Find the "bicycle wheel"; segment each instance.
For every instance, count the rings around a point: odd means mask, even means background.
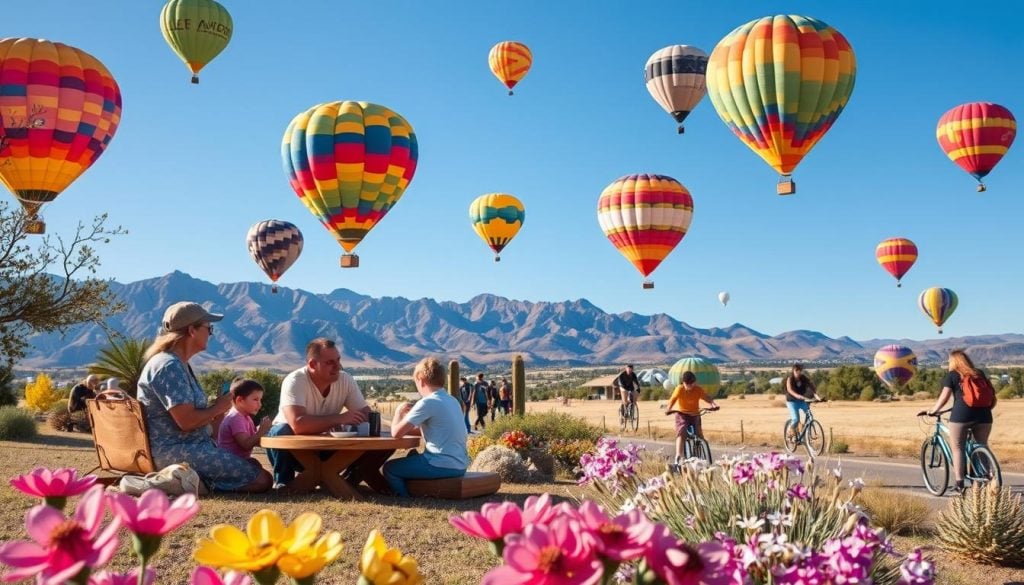
[[[1001,486],[1001,471],[998,462],[990,449],[986,446],[980,445],[971,451],[967,477],[975,482],[986,483],[994,481],[997,486]]]
[[[635,432],[638,430],[639,424],[639,416],[638,405],[635,403],[631,403],[630,408],[630,422],[632,430]]]
[[[819,421],[814,420],[806,427],[804,435],[804,444],[810,456],[813,457],[821,454],[825,448],[825,440],[823,428]]]
[[[923,441],[920,459],[922,474],[926,489],[935,496],[942,496],[948,487],[949,479],[949,462],[937,439],[933,437]]]
[[[627,407],[620,405],[618,410],[619,416],[620,428],[620,432],[624,432],[626,430],[627,420],[625,409]]]
[[[710,464],[712,461],[711,449],[707,441],[701,438],[696,438],[694,441],[695,447],[694,452],[694,456],[705,461]]]
[[[798,444],[794,426],[792,420],[787,420],[784,426],[784,430],[783,434],[785,450],[789,453],[794,453]]]

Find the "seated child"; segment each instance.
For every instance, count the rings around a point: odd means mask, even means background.
[[[233,407],[225,416],[219,427],[217,439],[218,446],[257,465],[261,464],[251,456],[252,448],[259,444],[260,438],[266,435],[271,426],[271,419],[265,416],[257,429],[252,418],[261,409],[264,390],[259,383],[251,379],[236,378],[232,383],[230,390],[232,397]]]

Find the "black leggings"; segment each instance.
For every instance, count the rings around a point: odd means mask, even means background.
[[[486,405],[481,405],[477,404],[477,417],[474,423],[474,428],[478,423],[482,429],[486,427],[485,418],[487,414],[488,409]]]

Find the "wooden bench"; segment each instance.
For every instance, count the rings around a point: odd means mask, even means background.
[[[490,472],[475,472],[471,471],[461,477],[444,479],[424,480],[408,480],[406,484],[410,494],[415,497],[431,497],[447,499],[465,499],[493,494],[500,490],[501,480],[498,474]]]

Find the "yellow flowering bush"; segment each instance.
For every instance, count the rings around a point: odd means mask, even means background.
[[[398,549],[388,548],[378,530],[374,529],[370,534],[361,556],[360,563],[361,577],[358,581],[359,585],[422,585],[424,581],[418,570],[418,566],[416,560],[410,556],[402,554]]]
[[[52,406],[62,400],[61,396],[57,391],[50,377],[44,373],[38,374],[33,382],[26,385],[25,390],[25,398],[26,406],[31,410],[37,413],[44,413],[49,411]]]

